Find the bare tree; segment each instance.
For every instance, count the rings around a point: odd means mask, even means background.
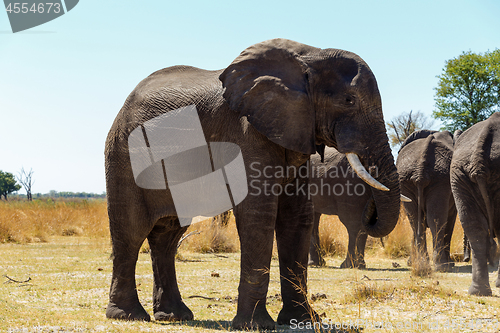
[[[27,194],[27,197],[28,201],[32,201],[32,185],[34,184],[33,175],[34,172],[31,168],[29,172],[26,172],[23,167],[19,173],[18,180],[24,188]]]
[[[400,146],[408,136],[412,133],[417,130],[426,129],[430,129],[433,125],[434,121],[427,118],[424,114],[419,111],[416,112],[410,111],[409,112],[400,114],[400,115],[394,118],[390,122],[386,123],[389,128],[388,132],[389,142],[393,148]]]

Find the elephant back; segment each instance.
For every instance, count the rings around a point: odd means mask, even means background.
[[[473,179],[479,177],[489,177],[492,170],[500,170],[500,113],[495,113],[489,118],[474,125],[462,133],[457,140],[453,160],[454,167],[458,166],[462,167],[464,172],[468,174]]]
[[[451,133],[447,131],[442,132],[427,130],[421,130],[413,133],[405,140],[398,154],[397,165],[400,181],[411,181],[415,183],[422,182],[426,183],[440,179],[447,181],[449,177],[450,166],[453,153],[453,137]]]

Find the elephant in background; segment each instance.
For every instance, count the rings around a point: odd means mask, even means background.
[[[450,257],[450,244],[457,213],[450,186],[450,165],[453,154],[454,144],[453,135],[447,131],[440,132],[427,130],[421,130],[413,133],[405,140],[400,148],[396,164],[399,175],[401,190],[402,194],[408,197],[413,201],[404,203],[404,207],[413,231],[413,250],[409,261],[412,265],[416,259],[415,255],[428,261],[426,241],[426,227],[430,228],[433,241],[433,259],[436,270],[443,271],[450,271],[454,265]]]
[[[383,190],[372,194],[380,218],[365,225],[366,234],[381,238],[394,230],[399,212],[399,182],[387,136],[382,111],[381,99],[374,74],[363,60],[354,53],[335,49],[321,49],[284,39],[273,39],[248,47],[225,69],[212,71],[186,66],[174,66],[155,72],[141,82],[128,97],[110,129],[106,142],[105,161],[108,207],[113,256],[113,268],[107,313],[109,319],[150,320],[150,316],[141,305],[136,291],[135,268],[140,247],[146,238],[149,242],[154,274],[153,305],[155,319],[173,321],[193,319],[193,313],[183,301],[177,284],[174,259],[177,244],[187,227],[180,224],[168,179],[163,179],[164,189],[148,189],[138,186],[131,166],[129,136],[135,130],[147,132],[146,126],[156,126],[151,120],[194,105],[206,142],[224,142],[236,144],[241,151],[248,182],[248,195],[233,210],[240,239],[241,259],[237,312],[232,324],[234,329],[275,329],[275,322],[266,309],[266,302],[274,234],[277,241],[283,306],[277,318],[278,324],[289,324],[292,319],[299,321],[319,320],[314,311],[310,311],[306,296],[308,253],[313,224],[313,207],[307,191],[310,179],[299,168],[306,168],[310,155],[323,145],[334,147],[347,155],[353,168],[369,184]],[[154,160],[159,179],[165,175],[166,159]],[[376,180],[370,176],[363,165],[377,165],[380,173]],[[175,149],[166,143],[160,149]],[[302,285],[305,290],[296,290],[295,285]]]
[[[349,240],[346,258],[339,268],[366,268],[364,256],[367,234],[364,230],[364,225],[368,223],[374,223],[378,218],[376,205],[373,198],[373,192],[378,190],[371,188],[352,171],[345,155],[340,153],[335,148],[326,148],[323,161],[319,153],[311,156],[311,184],[315,184],[318,191],[311,193],[314,209],[314,225],[309,254],[309,265],[323,266],[325,262],[320,251],[319,226],[321,214],[337,215],[348,231]],[[387,217],[395,220],[386,222],[393,224],[397,223],[398,215]],[[399,203],[399,198],[394,199]]]
[[[468,292],[473,295],[491,295],[492,293],[489,282],[488,267],[488,256],[497,261],[496,252],[496,244],[493,238],[499,235],[500,229],[500,113],[495,113],[489,118],[474,125],[462,133],[455,144],[455,150],[451,165],[450,175],[452,192],[457,206],[459,218],[472,249],[472,282]],[[496,287],[500,287],[500,276],[496,281]]]

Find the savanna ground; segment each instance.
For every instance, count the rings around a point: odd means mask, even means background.
[[[236,312],[237,289],[239,278],[239,259],[237,235],[233,219],[227,228],[212,228],[209,220],[190,226],[195,233],[184,240],[179,248],[176,266],[179,285],[185,302],[194,312],[196,320],[182,323],[114,321],[105,318],[112,264],[109,259],[111,251],[105,201],[47,201],[42,202],[0,202],[0,331],[13,332],[211,332],[230,331],[230,323]],[[384,248],[378,239],[368,239],[366,259],[368,270],[338,269],[345,256],[347,232],[335,216],[323,216],[321,226],[322,246],[326,253],[327,266],[323,268],[313,267],[309,269],[308,296],[314,309],[323,317],[325,332],[337,324],[361,324],[361,332],[413,332],[430,331],[435,332],[498,331],[499,292],[494,286],[496,273],[491,267],[490,276],[494,297],[468,296],[467,289],[471,280],[471,264],[458,262],[452,273],[432,273],[427,276],[420,276],[407,267],[406,262],[410,250],[411,230],[405,217],[401,218],[395,230],[384,241]],[[140,300],[148,312],[152,315],[152,268],[146,243],[141,251],[137,267],[137,285]],[[276,318],[281,306],[278,261],[275,253],[271,265],[271,279],[267,301],[270,314]],[[462,230],[458,222],[452,242],[452,253],[462,253]],[[295,327],[280,326],[277,331],[298,332],[314,331]]]

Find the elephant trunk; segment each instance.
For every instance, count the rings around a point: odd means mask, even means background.
[[[371,187],[373,201],[365,207],[363,224],[368,235],[379,238],[386,236],[393,230],[397,223],[399,217],[401,200],[398,174],[391,151],[387,142],[378,150],[380,154],[371,156],[370,160],[377,161],[377,171],[374,176],[378,181],[387,187],[390,191],[382,191]],[[376,209],[376,214],[372,213]],[[373,218],[374,215],[378,218]]]

